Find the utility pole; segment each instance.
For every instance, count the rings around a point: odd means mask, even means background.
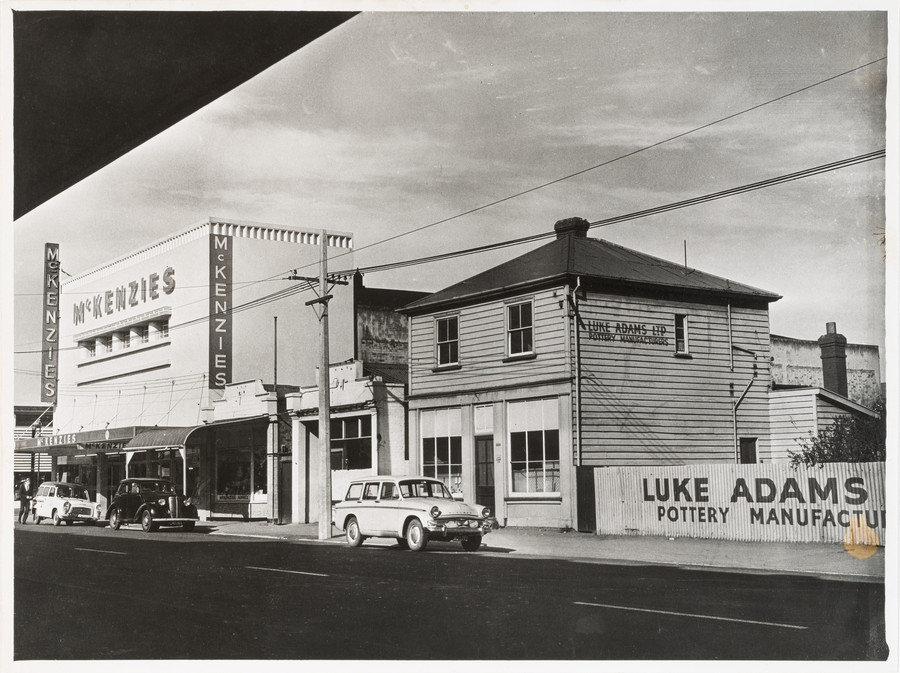
[[[332,493],[330,459],[330,405],[328,302],[333,298],[329,291],[329,282],[333,285],[341,284],[346,285],[348,281],[338,278],[328,279],[327,266],[327,252],[328,238],[326,230],[320,232],[321,244],[320,274],[318,279],[293,275],[287,279],[307,281],[315,291],[313,282],[317,280],[319,285],[316,298],[306,302],[307,306],[321,305],[322,309],[319,315],[321,340],[321,356],[318,379],[319,399],[319,419],[320,469],[322,481],[318,535],[318,540],[327,540],[331,538],[332,528],[331,507]]]
[[[322,310],[320,319],[321,329],[321,357],[319,375],[319,436],[321,451],[322,496],[318,530],[318,540],[327,540],[331,538],[332,526],[331,508],[332,492],[330,461],[330,401],[329,356],[328,303],[331,297],[328,293],[327,276],[327,233],[322,229],[321,236],[320,294],[316,301],[321,302]]]

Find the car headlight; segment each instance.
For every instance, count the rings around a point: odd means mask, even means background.
[[[63,510],[65,514],[68,514],[71,508],[71,503],[68,501],[66,501],[63,506]]]
[[[482,517],[486,518],[490,517],[491,513],[491,509],[487,507],[486,507],[482,509],[482,514],[481,512]]]
[[[432,519],[436,519],[440,516],[441,512],[438,506],[433,506],[430,511],[430,515]]]
[[[190,507],[192,503],[192,499],[189,497],[184,499],[184,506],[186,507]]]
[[[99,519],[101,512],[101,508],[103,507],[99,504],[97,504],[96,507],[97,516]]]
[[[160,498],[157,503],[160,506],[165,506],[166,504],[166,499],[164,498]]]

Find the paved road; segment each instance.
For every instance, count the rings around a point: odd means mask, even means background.
[[[828,581],[813,578],[691,571],[667,568],[601,565],[546,559],[506,558],[462,551],[458,544],[435,543],[421,555],[391,547],[346,548],[342,545],[253,540],[164,530],[148,535],[135,528],[116,532],[103,528],[43,526],[15,530],[15,659],[785,659],[856,660],[885,658],[882,584]],[[21,605],[30,605],[23,623]]]

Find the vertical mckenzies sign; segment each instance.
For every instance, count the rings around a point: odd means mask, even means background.
[[[41,403],[55,404],[57,400],[58,382],[58,367],[57,363],[59,338],[59,296],[60,292],[59,281],[60,270],[59,253],[59,245],[54,243],[46,243],[44,255],[44,271],[42,325],[41,397]]]
[[[232,304],[233,240],[231,236],[213,234],[210,238],[210,253],[209,266],[210,270],[209,323],[209,372],[211,389],[223,389],[232,377]]]

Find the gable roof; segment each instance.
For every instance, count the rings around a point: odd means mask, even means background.
[[[603,240],[568,234],[523,255],[409,304],[399,310],[405,313],[420,313],[440,308],[470,303],[578,278],[613,291],[627,289],[629,294],[657,294],[661,291],[680,291],[697,294],[749,299],[767,303],[781,299],[779,295],[655,257]]]

